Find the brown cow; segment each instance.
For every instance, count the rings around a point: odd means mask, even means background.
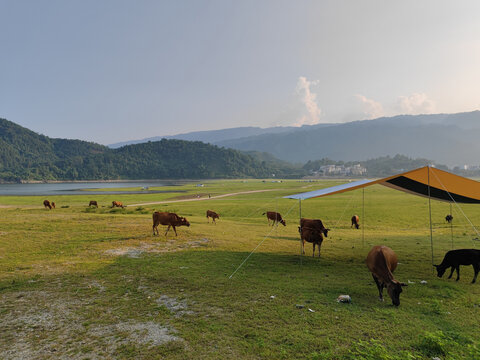
[[[355,226],[356,229],[359,229],[360,225],[359,224],[359,216],[357,215],[353,215],[351,219],[351,227]]]
[[[215,223],[216,225],[215,219],[219,219],[219,215],[215,212],[210,210],[207,210],[206,214],[207,220],[207,222],[209,222],[209,218],[211,217],[214,224]]]
[[[315,251],[315,246],[318,245],[318,257],[320,257],[321,243],[322,245],[323,240],[323,236],[322,231],[319,231],[318,229],[306,227],[299,227],[299,231],[301,235],[302,245],[302,253],[305,254],[305,242],[313,243],[313,252],[312,256],[314,257]]]
[[[49,200],[44,200],[43,203],[44,207],[47,208],[52,209],[52,206]]]
[[[116,201],[112,201],[112,208],[117,207],[125,208],[123,207],[125,207],[122,202]]]
[[[175,226],[190,226],[190,224],[185,217],[181,217],[174,213],[164,212],[153,212],[153,235],[155,235],[155,229],[159,236],[158,227],[159,224],[164,225],[168,225],[165,235],[166,236],[171,226],[174,230],[176,237],[177,235]]]
[[[399,297],[403,286],[407,286],[407,284],[398,282],[394,277],[392,273],[396,269],[398,262],[397,256],[391,248],[381,245],[377,245],[372,248],[368,254],[366,260],[366,264],[371,273],[379,291],[379,299],[383,302],[383,288],[386,287],[389,295],[392,300],[393,305],[399,306],[400,302]]]
[[[328,237],[328,233],[330,230],[329,228],[325,228],[321,219],[315,219],[301,218],[299,231],[301,234],[301,229],[304,228],[308,228],[315,229],[322,233],[325,237]]]
[[[98,204],[97,201],[91,200],[89,203],[89,207],[93,205],[94,206],[97,208],[98,208]]]
[[[265,215],[266,213],[268,223],[270,226],[270,220],[272,220],[272,226],[274,226],[276,224],[280,223],[285,226],[286,226],[286,223],[284,219],[283,221],[281,214],[277,213],[279,212],[268,211],[267,212],[262,214],[263,215]]]
[[[51,205],[54,210],[56,206],[55,203],[55,202],[54,203],[52,200]]]

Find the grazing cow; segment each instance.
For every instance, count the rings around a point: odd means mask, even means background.
[[[453,216],[451,214],[447,214],[449,215],[446,215],[445,219],[447,223],[451,223],[453,219]]]
[[[211,217],[214,224],[215,223],[216,225],[215,219],[219,219],[219,215],[215,212],[210,210],[207,210],[206,214],[207,220],[207,222],[209,222],[209,218]]]
[[[54,210],[56,206],[55,203],[55,202],[54,203],[52,200],[51,205]]]
[[[366,260],[366,264],[371,273],[379,291],[379,299],[383,302],[383,288],[386,287],[389,295],[392,300],[393,305],[398,306],[400,305],[399,297],[403,286],[407,286],[407,284],[398,282],[394,277],[392,273],[396,269],[398,262],[397,256],[393,250],[386,246],[378,245],[372,248],[368,254]]]
[[[359,224],[359,216],[357,215],[353,215],[351,219],[351,227],[355,226],[356,229],[359,229],[360,225]]]
[[[471,283],[475,283],[478,274],[480,270],[480,250],[472,249],[459,249],[457,250],[451,250],[446,253],[442,262],[440,265],[434,265],[437,270],[437,276],[442,277],[445,272],[447,268],[451,267],[451,272],[448,278],[449,279],[451,278],[456,268],[457,274],[456,282],[459,280],[459,269],[460,265],[472,265],[474,270],[474,277]]]
[[[123,207],[125,207],[122,202],[116,201],[112,201],[112,208],[117,207],[125,208]]]
[[[263,215],[265,215],[266,213],[268,224],[270,224],[270,220],[272,220],[272,226],[274,226],[276,224],[280,223],[285,226],[286,226],[286,223],[284,219],[283,221],[281,214],[277,213],[279,212],[268,211],[267,212],[262,214]]]
[[[52,209],[52,206],[49,200],[44,200],[43,203],[44,207],[47,208]]]
[[[98,204],[97,201],[91,200],[89,203],[89,207],[92,206],[96,206],[94,207],[98,208]]]
[[[323,233],[317,229],[313,228],[305,227],[298,227],[301,236],[302,244],[302,253],[305,254],[305,242],[313,243],[313,252],[312,256],[314,257],[315,251],[315,246],[318,245],[318,257],[320,257],[321,243],[322,245],[323,239]]]
[[[299,231],[301,234],[301,229],[305,228],[309,228],[318,230],[319,231],[326,237],[328,237],[328,233],[330,230],[329,228],[325,228],[321,219],[313,219],[301,218]]]
[[[176,226],[190,226],[190,224],[185,217],[181,217],[174,213],[164,212],[153,212],[153,235],[155,235],[155,229],[158,236],[159,235],[158,228],[158,224],[164,225],[168,225],[165,235],[166,236],[171,226],[174,230],[176,237],[177,235],[176,230]]]

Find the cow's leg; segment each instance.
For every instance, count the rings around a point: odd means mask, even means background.
[[[455,269],[455,268],[453,265],[451,268],[451,272],[448,278],[449,280],[451,278]]]
[[[474,263],[473,265],[472,263],[474,270],[474,277],[472,281],[472,283],[475,283],[476,281],[477,276],[480,270],[480,263]]]
[[[301,239],[302,249],[302,254],[305,254],[305,240],[303,239]]]
[[[383,296],[383,287],[384,287],[383,283],[380,283],[378,279],[372,273],[373,279],[374,279],[378,289],[379,293],[379,299],[380,301],[384,301]]]
[[[459,271],[460,265],[457,265],[456,268],[457,276],[456,281],[458,281],[460,277],[459,276]]]
[[[175,233],[175,236],[177,236],[175,225],[172,225],[172,227]]]
[[[318,246],[318,257],[320,258],[321,243],[319,243]]]
[[[315,251],[315,245],[316,245],[314,241],[313,243],[313,252],[312,257],[314,257]]]
[[[153,236],[155,236],[155,223],[152,227],[153,231]],[[158,233],[158,228],[157,231]]]
[[[169,224],[165,233],[165,236],[167,236],[167,234],[170,228],[170,226]]]

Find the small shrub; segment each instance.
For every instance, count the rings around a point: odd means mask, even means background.
[[[61,208],[69,208],[69,205],[63,205],[65,206],[61,206]]]
[[[356,360],[360,359],[365,360],[402,360],[409,359],[413,360],[422,359],[422,357],[414,354],[410,352],[402,351],[397,351],[393,352],[388,350],[382,345],[380,341],[373,339],[369,341],[364,341],[360,340],[355,344],[353,346],[353,350],[349,350],[349,354],[347,358],[352,360]]]
[[[359,358],[367,360],[394,360],[395,358],[394,356],[389,354],[387,350],[379,341],[373,339],[369,341],[364,341],[360,340],[354,345],[354,349],[349,351],[350,354],[349,359],[357,359]]]
[[[430,357],[435,356],[445,356],[447,353],[448,339],[442,331],[438,331],[434,332],[427,332],[420,336],[420,340],[416,348],[425,355]]]

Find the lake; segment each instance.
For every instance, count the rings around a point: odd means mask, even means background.
[[[171,190],[145,190],[145,188],[180,185],[188,182],[186,181],[144,180],[146,181],[130,181],[108,182],[79,182],[55,183],[11,184],[0,184],[0,195],[22,196],[47,195],[61,195],[102,194],[120,194],[153,193],[171,192]],[[138,188],[138,190],[128,191],[87,191],[90,189],[111,189],[114,188]]]

